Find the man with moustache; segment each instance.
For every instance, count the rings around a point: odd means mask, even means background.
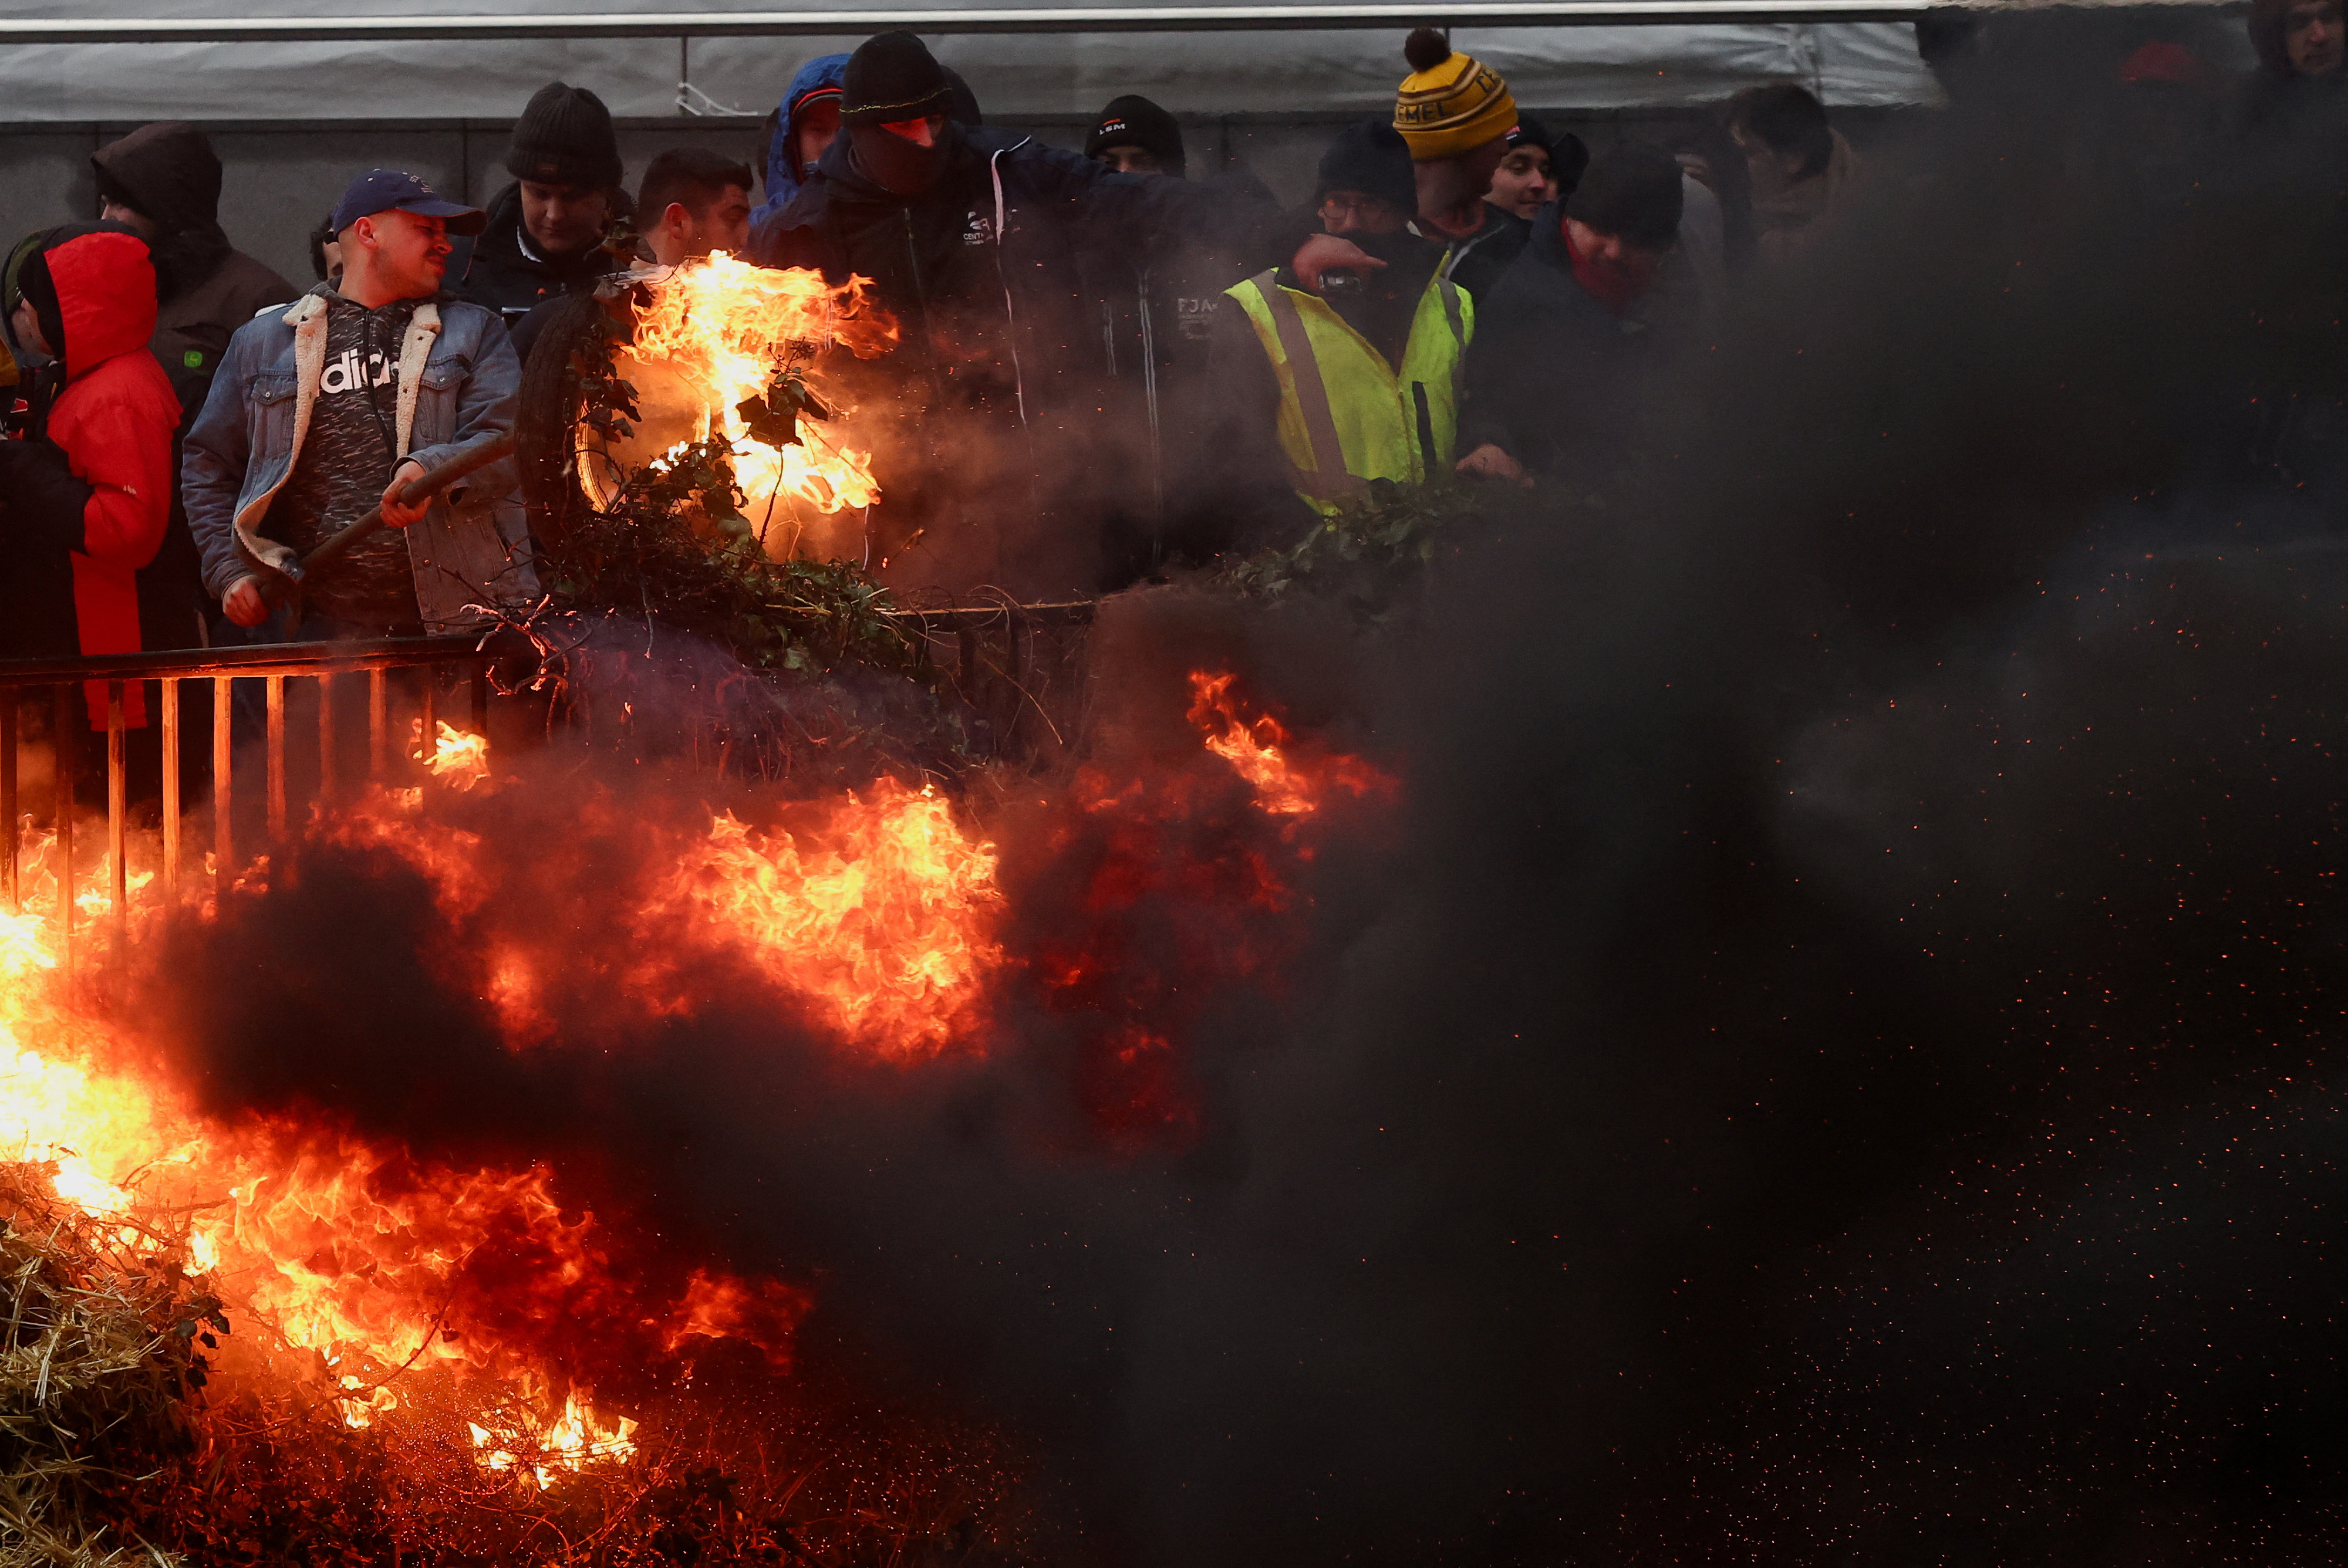
[[[205,584],[237,627],[264,630],[255,641],[370,637],[449,630],[480,619],[483,600],[521,599],[533,591],[510,460],[476,471],[458,486],[416,507],[399,501],[400,487],[474,440],[511,431],[520,366],[496,313],[442,292],[452,233],[479,233],[485,214],[441,197],[414,174],[376,169],[351,184],[332,217],[345,267],[337,283],[320,283],[284,310],[271,309],[236,332],[186,445],[180,473],[186,508],[201,556]],[[282,568],[380,506],[387,526],[304,580],[300,623],[267,604],[261,590],[265,569]]]

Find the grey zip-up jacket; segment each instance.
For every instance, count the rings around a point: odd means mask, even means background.
[[[236,331],[184,448],[180,480],[187,518],[201,555],[204,583],[215,600],[262,562],[274,566],[293,558],[288,546],[259,536],[258,528],[300,454],[324,370],[327,306],[323,284],[284,308],[269,308]],[[397,371],[396,445],[400,454],[430,468],[478,436],[512,430],[521,368],[501,321],[486,308],[440,295],[418,306],[401,344]],[[528,602],[538,591],[513,464],[510,458],[476,471],[437,498],[424,518],[405,530],[421,619],[427,631],[445,631],[481,620],[480,604]]]

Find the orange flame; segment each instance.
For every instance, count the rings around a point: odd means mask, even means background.
[[[1354,755],[1327,755],[1317,768],[1301,765],[1292,754],[1291,735],[1276,718],[1265,712],[1251,721],[1241,716],[1232,692],[1234,674],[1194,671],[1189,676],[1193,696],[1187,718],[1201,733],[1206,748],[1230,764],[1254,789],[1259,808],[1275,815],[1305,816],[1317,811],[1334,790],[1361,797],[1390,790],[1392,782],[1374,767]]]
[[[485,736],[458,730],[446,721],[438,721],[438,733],[429,755],[422,745],[422,719],[411,720],[411,757],[422,762],[434,777],[460,790],[469,790],[489,778],[489,743]]]
[[[871,303],[870,280],[856,278],[837,288],[810,269],[773,270],[753,266],[721,252],[680,265],[647,282],[651,302],[639,315],[631,355],[639,362],[662,364],[691,386],[703,408],[692,440],[721,434],[731,442],[737,480],[757,517],[779,495],[792,497],[826,515],[871,506],[880,495],[871,471],[872,452],[847,446],[846,419],[797,419],[797,442],[778,446],[755,438],[736,405],[764,394],[778,367],[797,348],[838,343],[860,357],[871,358],[897,342],[896,322]]]
[[[591,1460],[601,1459],[626,1460],[637,1450],[633,1438],[638,1423],[624,1417],[608,1427],[573,1395],[567,1399],[561,1414],[541,1430],[525,1418],[508,1431],[495,1432],[476,1421],[468,1422],[469,1435],[487,1469],[497,1473],[511,1472],[532,1481],[542,1491],[552,1485],[556,1470],[578,1472]]]
[[[636,1430],[553,1364],[549,1330],[583,1311],[627,1302],[626,1330],[648,1355],[692,1355],[696,1339],[736,1339],[779,1355],[809,1300],[792,1287],[703,1270],[644,1298],[631,1293],[608,1228],[560,1204],[544,1169],[460,1168],[332,1126],[208,1118],[131,1049],[135,1042],[58,964],[48,933],[61,895],[84,910],[105,869],[63,891],[46,856],[25,857],[30,897],[23,913],[0,913],[0,1158],[45,1163],[58,1196],[167,1250],[226,1300],[252,1375],[306,1384],[334,1400],[351,1427],[460,1416],[482,1467],[542,1491],[582,1467],[633,1456]],[[862,795],[793,808],[786,831],[718,816],[620,917],[657,938],[664,924],[746,952],[845,1042],[886,1061],[911,1061],[974,1046],[1006,961],[996,846],[965,826],[938,793],[884,781]],[[1128,1013],[1103,1039],[1090,1094],[1116,1143],[1185,1137],[1196,1123],[1177,1050],[1159,1016],[1174,984],[1138,987],[1114,949],[1072,947],[1037,969],[1075,1007]],[[1335,796],[1387,788],[1385,777],[1354,757],[1306,754],[1272,715],[1243,716],[1231,673],[1192,673],[1189,719],[1283,829]],[[478,836],[430,822],[421,795],[385,791],[317,826],[333,842],[398,852],[426,874],[450,921],[486,919],[502,888]],[[518,1048],[552,1040],[566,1012],[565,968],[491,925],[482,955],[486,1001]],[[489,775],[486,741],[444,724],[417,753],[441,779],[474,784]],[[1129,903],[1152,856],[1131,845],[1107,861],[1079,917],[1090,922]],[[1226,866],[1201,884],[1219,906],[1263,878]],[[131,877],[133,923],[156,909],[143,870]],[[660,979],[657,957],[626,976]]]
[[[541,1170],[459,1170],[348,1134],[256,1122],[225,1124],[205,1118],[141,1066],[58,963],[47,939],[58,897],[53,869],[35,860],[22,913],[0,913],[0,1159],[45,1167],[55,1195],[104,1222],[120,1218],[124,1242],[176,1257],[185,1274],[206,1276],[230,1308],[243,1373],[296,1384],[317,1378],[349,1427],[365,1428],[408,1407],[407,1381],[438,1374],[457,1378],[500,1439],[480,1456],[490,1469],[519,1467],[544,1488],[557,1471],[632,1456],[633,1422],[601,1417],[580,1389],[563,1388],[541,1361],[541,1335],[582,1307],[638,1301],[621,1286],[593,1214],[565,1214]],[[693,1336],[746,1338],[775,1356],[807,1304],[803,1295],[774,1283],[759,1288],[703,1271],[672,1304],[644,1320],[652,1344],[678,1348]],[[498,1264],[496,1287],[470,1286],[468,1273],[485,1255]]]
[[[927,787],[917,793],[883,779],[865,803],[851,794],[799,838],[787,833],[761,838],[728,815],[716,820],[705,843],[680,873],[676,890],[719,927],[750,945],[785,983],[812,999],[839,1031],[892,1057],[932,1055],[973,1024],[982,991],[1003,958],[991,935],[1001,897],[994,885],[996,850],[962,832],[947,802]]]

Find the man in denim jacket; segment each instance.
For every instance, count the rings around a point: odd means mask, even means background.
[[[416,176],[378,169],[355,181],[332,217],[345,263],[339,284],[321,284],[288,307],[270,307],[236,332],[184,449],[181,479],[187,515],[201,554],[205,584],[234,624],[252,630],[273,619],[260,589],[264,568],[282,568],[380,506],[388,526],[304,579],[299,625],[281,613],[262,640],[409,635],[454,630],[482,619],[482,605],[524,600],[536,592],[510,460],[484,468],[420,507],[401,504],[397,490],[473,440],[511,431],[520,365],[496,313],[440,292],[452,232],[479,232],[482,212],[442,199]]]

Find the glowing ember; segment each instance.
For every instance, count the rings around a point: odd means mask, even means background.
[[[871,473],[872,453],[848,446],[848,419],[775,407],[772,418],[788,424],[788,434],[770,423],[756,431],[741,405],[774,407],[768,394],[781,366],[798,364],[815,347],[837,343],[860,357],[873,357],[896,343],[894,320],[870,302],[870,282],[860,278],[836,288],[812,270],[765,270],[719,252],[657,275],[645,284],[652,302],[639,316],[630,358],[682,380],[699,411],[689,441],[724,435],[734,452],[736,480],[747,496],[748,516],[763,527],[779,497],[827,515],[872,506],[880,493]]]
[[[411,756],[421,762],[436,779],[459,789],[469,790],[489,778],[489,743],[485,736],[458,730],[445,721],[439,721],[434,743],[428,755],[422,743],[422,719],[411,720]]]
[[[901,1058],[932,1053],[973,1022],[984,985],[1003,958],[991,935],[999,906],[994,845],[972,840],[955,823],[949,804],[927,787],[916,794],[884,779],[864,802],[850,795],[803,835],[757,835],[729,815],[718,819],[696,858],[681,874],[678,889],[723,927],[751,945],[785,983],[814,1000],[841,1034]]]
[[[540,1431],[525,1422],[511,1431],[494,1431],[478,1422],[468,1422],[469,1435],[486,1467],[493,1472],[511,1472],[533,1481],[541,1491],[552,1485],[555,1471],[580,1471],[590,1460],[625,1460],[637,1451],[633,1438],[638,1423],[623,1417],[608,1427],[573,1396],[567,1399],[561,1415]]]

